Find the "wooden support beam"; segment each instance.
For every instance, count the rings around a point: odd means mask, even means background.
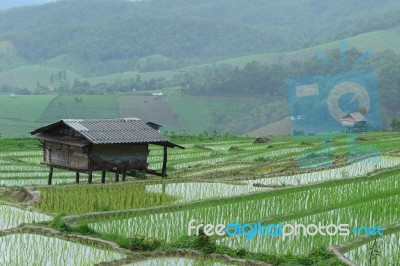
[[[89,172],[88,175],[88,183],[91,184],[92,184],[92,179],[93,175],[92,177],[92,172]]]
[[[163,157],[162,172],[162,178],[164,179],[166,176],[167,159],[167,146],[164,146]]]
[[[102,171],[101,182],[102,183],[104,184],[105,182],[106,175],[106,171]]]
[[[162,186],[162,195],[164,195],[166,194],[166,184],[163,179]],[[164,197],[162,196],[160,198],[160,207],[163,203]]]
[[[119,172],[115,172],[115,182],[119,182]]]
[[[53,184],[52,183],[53,173],[53,168],[51,165],[49,168],[48,184],[49,185]]]
[[[80,180],[79,181],[80,177],[80,173],[78,172],[76,172],[76,183],[79,184]]]
[[[126,178],[126,171],[124,170],[122,174],[122,181],[125,182]]]

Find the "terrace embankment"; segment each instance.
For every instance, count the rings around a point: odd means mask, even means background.
[[[12,201],[16,203],[20,203],[25,205],[29,205],[40,202],[40,198],[39,194],[36,193],[32,187],[27,187],[26,189],[20,190],[15,191],[11,193],[10,197]]]
[[[51,228],[29,225],[25,225],[23,226],[0,231],[0,236],[5,236],[15,234],[33,234],[53,237],[68,241],[77,242],[112,250],[127,255],[125,259],[99,263],[95,265],[105,266],[112,265],[121,265],[121,263],[129,263],[143,261],[152,258],[175,257],[185,257],[204,260],[205,259],[216,260],[227,263],[227,264],[256,266],[257,265],[270,266],[272,265],[261,261],[234,258],[224,254],[216,254],[218,253],[206,254],[195,250],[185,249],[169,249],[152,252],[135,252],[121,247],[117,244],[113,242],[93,237],[73,234],[65,234],[55,229]]]
[[[213,254],[205,254],[199,251],[187,249],[166,249],[168,250],[156,251],[154,252],[132,253],[133,256],[130,256],[123,260],[123,262],[127,264],[130,263],[141,262],[145,261],[149,259],[158,258],[168,258],[172,257],[189,258],[201,260],[213,260],[231,265],[262,266],[271,266],[273,265],[260,261],[245,259],[240,259],[231,257],[225,254],[211,253]],[[102,266],[107,266],[116,265],[116,263],[120,263],[121,261],[115,261],[113,262],[104,262],[97,265]]]
[[[328,249],[329,250],[333,253],[336,257],[347,265],[352,266],[357,266],[357,264],[346,257],[344,254],[352,249],[353,249],[362,245],[364,245],[373,241],[377,238],[373,236],[367,236],[363,235],[355,238],[349,241],[339,245],[330,246]],[[400,224],[394,224],[394,225],[387,227],[382,230],[383,234],[384,235],[388,235],[396,232],[400,232]]]
[[[54,237],[69,241],[77,242],[84,242],[90,245],[95,245],[104,248],[110,248],[117,252],[123,253],[127,254],[132,252],[121,247],[117,244],[113,242],[87,236],[72,234],[64,234],[56,229],[50,228],[31,225],[24,225],[24,226],[12,228],[0,231],[0,236],[4,236],[14,234],[34,234]]]

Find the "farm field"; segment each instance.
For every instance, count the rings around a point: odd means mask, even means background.
[[[193,236],[196,230],[189,230],[188,225],[193,219],[199,224],[227,224],[235,223],[267,226],[271,224],[348,224],[350,229],[366,226],[394,227],[400,223],[400,133],[380,132],[359,136],[350,134],[336,137],[330,148],[325,148],[319,139],[310,137],[306,142],[289,136],[270,137],[266,143],[253,144],[254,138],[229,136],[177,136],[172,140],[186,149],[169,149],[168,176],[163,182],[160,177],[148,176],[146,180],[130,177],[124,182],[114,182],[114,175],[107,175],[105,184],[101,184],[99,172],[93,176],[94,184],[86,184],[85,175],[81,175],[81,184],[75,185],[75,173],[55,170],[52,187],[47,185],[48,168],[40,163],[43,155],[35,140],[24,138],[0,138],[0,210],[3,215],[0,219],[1,264],[24,263],[33,258],[41,265],[64,265],[60,261],[68,261],[67,265],[92,265],[109,262],[115,265],[197,265],[199,259],[190,252],[200,252],[207,265],[243,265],[243,260],[255,260],[274,265],[314,265],[347,265],[330,251],[330,247],[350,246],[340,250],[344,257],[359,265],[367,265],[371,259],[375,265],[396,265],[399,261],[399,233],[394,231],[377,238],[375,246],[382,256],[371,256],[370,250],[373,240],[358,241],[356,246],[351,243],[361,237],[352,231],[347,235],[327,235],[274,237],[258,235],[248,241],[247,234],[232,236]],[[162,148],[151,145],[149,158],[150,168],[160,170],[162,162]],[[9,247],[16,245],[28,250],[30,255],[17,254]],[[225,254],[229,257],[206,257],[211,253]],[[301,167],[300,161],[305,159],[311,167]],[[66,97],[63,103],[73,103],[75,99]]]
[[[50,123],[61,119],[86,118],[95,118],[99,119],[106,118],[114,118],[119,116],[118,107],[118,95],[87,95],[77,96],[69,95],[67,96],[59,96],[52,102],[47,106],[47,110],[43,113],[40,119],[40,122],[45,123]],[[79,100],[76,99],[78,96]]]
[[[1,134],[6,135],[19,135],[26,134],[31,129],[41,124],[38,122],[43,114],[46,110],[47,106],[51,103],[56,96],[54,95],[23,95],[13,98],[8,95],[0,95],[0,130]]]
[[[36,265],[92,265],[102,262],[122,259],[125,255],[108,250],[101,250],[101,249],[67,241],[52,237],[33,234],[11,234],[6,236],[0,237],[0,245],[1,249],[0,263],[3,265],[28,265],[34,261]],[[13,247],[18,247],[26,252],[22,253]],[[81,264],[82,257],[86,258],[84,264]],[[48,252],[43,253],[44,249]]]
[[[246,98],[236,97],[212,97],[190,96],[168,96],[158,97],[129,94],[115,94],[111,95],[18,95],[14,98],[9,95],[0,95],[0,134],[4,136],[27,136],[31,130],[61,119],[74,118],[87,118],[96,119],[126,117],[137,117],[163,125],[163,131],[176,132],[183,132],[193,134],[198,134],[206,130],[212,131],[212,127],[217,123],[214,118],[217,114],[222,116],[229,115],[235,115],[247,106],[255,104],[264,105],[265,99],[250,97]],[[276,109],[272,105],[270,109]]]
[[[383,265],[394,265],[398,262],[400,251],[399,252],[400,242],[400,233],[393,233],[383,237],[370,242],[359,247],[351,250],[344,255],[351,260],[361,265],[366,265],[370,262],[367,258],[369,253],[374,252],[379,253],[379,257],[382,259],[373,258],[373,263],[377,264],[379,263]]]

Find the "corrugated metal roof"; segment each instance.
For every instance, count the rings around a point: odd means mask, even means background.
[[[354,120],[359,122],[360,121],[365,121],[365,117],[362,113],[358,112],[354,112],[350,114],[354,119]]]
[[[180,146],[170,143],[168,139],[159,132],[146,123],[148,122],[135,118],[122,118],[118,119],[65,119],[47,126],[35,130],[31,132],[32,135],[37,134],[42,134],[48,132],[52,129],[63,124],[78,132],[89,141],[94,144],[103,144],[146,143],[163,143],[168,144],[173,147],[175,146],[180,147]]]
[[[362,113],[358,112],[355,112],[351,113],[347,113],[343,118],[342,116],[341,121],[355,122],[359,122],[366,121],[365,118],[365,117]]]

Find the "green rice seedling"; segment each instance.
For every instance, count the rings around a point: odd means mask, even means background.
[[[400,218],[400,206],[398,203],[400,200],[400,194],[389,197],[384,197],[352,205],[348,207],[340,208],[325,212],[320,212],[316,214],[304,216],[290,220],[283,220],[282,222],[293,225],[298,224],[308,225],[313,224],[317,225],[319,224],[327,226],[331,224],[339,225],[340,224],[349,224],[350,235],[346,236],[341,236],[337,234],[333,236],[323,235],[317,234],[313,236],[309,236],[303,235],[302,231],[296,236],[291,236],[284,238],[280,237],[262,236],[257,236],[248,242],[244,236],[227,237],[218,241],[220,245],[225,245],[235,249],[244,248],[252,252],[267,252],[275,254],[308,254],[313,247],[336,245],[343,243],[357,236],[350,230],[363,226],[369,227],[374,226],[384,227],[398,222]]]
[[[382,157],[378,157],[366,159],[362,161],[354,163],[344,167],[337,168],[294,175],[292,176],[285,176],[269,178],[265,178],[248,181],[248,184],[262,184],[268,186],[278,186],[284,184],[293,186],[300,185],[305,185],[318,182],[325,182],[330,180],[334,180],[344,178],[352,178],[364,176],[368,174],[377,170],[383,169],[390,168],[400,165],[400,158],[390,157],[384,156]],[[347,173],[346,176],[342,176],[344,172]]]
[[[94,229],[119,235],[126,236],[139,235],[155,237],[168,241],[174,241],[187,234],[187,224],[191,219],[195,219],[200,223],[207,223],[216,224],[221,223],[228,224],[237,221],[249,222],[267,218],[291,214],[294,215],[310,210],[320,211],[324,208],[332,208],[336,205],[343,204],[348,202],[352,203],[367,197],[374,197],[386,192],[400,189],[399,176],[389,173],[377,178],[366,180],[348,180],[341,182],[325,184],[319,184],[314,187],[290,189],[288,190],[257,194],[232,200],[227,199],[223,199],[187,209],[175,211],[170,208],[164,212],[149,212],[144,214],[132,216],[128,214],[93,223],[91,225]]]
[[[22,210],[18,208],[5,205],[1,205],[0,208],[0,214],[1,212],[0,221],[0,230],[10,229],[11,228],[19,226],[20,224],[27,223],[31,223],[44,221],[48,221],[52,219],[52,217],[50,216],[35,212],[24,210]]]
[[[146,190],[144,185],[138,184],[121,184],[115,185],[100,185],[52,187],[42,187],[39,189],[42,199],[38,207],[44,212],[51,213],[62,212],[68,214],[76,214],[81,213],[129,209],[144,208],[165,205],[175,201],[175,198],[166,194],[154,192],[150,192]]]
[[[395,233],[375,239],[376,240],[363,245],[357,248],[353,249],[343,255],[358,265],[372,265],[376,266],[381,265],[396,265],[399,263],[400,249],[400,233]]]
[[[0,237],[0,265],[84,265],[93,265],[98,263],[121,259],[125,257],[125,255],[112,251],[78,243],[62,240],[54,237],[32,234],[12,234]]]
[[[146,185],[146,190],[150,192],[157,193],[162,193],[164,192],[168,195],[179,199],[175,202],[182,203],[213,198],[223,198],[232,197],[259,191],[263,191],[268,190],[268,188],[262,187],[256,187],[252,185],[242,184],[244,185],[236,184],[215,183],[197,182],[186,182],[182,183],[169,183],[164,185],[160,184],[156,185]]]

